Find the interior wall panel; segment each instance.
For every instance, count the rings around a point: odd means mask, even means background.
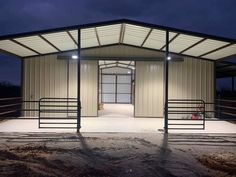
[[[29,58],[24,60],[23,99],[27,101],[31,101],[38,100],[44,97],[52,97],[65,98],[68,96],[72,98],[77,98],[77,60],[70,60],[69,65],[69,73],[68,70],[68,65],[67,60],[58,60],[56,55],[47,55],[45,56],[35,57]],[[81,113],[82,116],[97,116],[97,98],[98,68],[98,61],[85,61],[81,60],[81,104],[82,108]],[[29,109],[38,109],[37,104],[29,103],[24,104],[24,108]],[[24,116],[36,116],[39,114],[36,112],[25,112]],[[69,76],[69,80],[67,79]]]
[[[136,61],[136,66],[135,73],[136,71],[135,84],[135,117],[162,117],[163,101],[163,62],[145,61]]]

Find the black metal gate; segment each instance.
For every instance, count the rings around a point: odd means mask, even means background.
[[[77,103],[77,98],[42,98],[39,100],[39,104],[38,113],[39,111],[38,118],[39,123],[38,121],[39,128],[46,128],[65,129],[76,129],[77,127],[77,109],[79,109]]]
[[[205,111],[205,102],[202,100],[181,99],[180,99],[169,99],[168,102],[168,129],[173,129],[192,130],[204,130],[205,128]]]

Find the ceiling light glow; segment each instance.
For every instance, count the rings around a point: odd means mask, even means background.
[[[78,56],[76,55],[72,55],[72,59],[78,59]]]
[[[171,60],[171,56],[169,56],[168,55],[167,60]]]

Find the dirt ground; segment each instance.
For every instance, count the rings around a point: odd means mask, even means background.
[[[84,133],[80,134],[66,133],[0,133],[0,177],[26,177],[30,176],[37,177],[71,177],[117,177],[188,177],[236,177],[236,134],[220,134],[172,134],[166,135],[159,133],[96,133]]]

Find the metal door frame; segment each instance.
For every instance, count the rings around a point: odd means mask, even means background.
[[[101,94],[101,103],[110,104],[132,104],[132,73],[128,74],[124,74],[118,73],[117,74],[113,73],[109,74],[111,73],[102,73],[101,71],[101,91],[100,96]],[[114,84],[115,86],[115,93],[103,93],[102,85],[104,84]],[[118,93],[117,90],[118,84],[131,85],[130,86],[130,93]],[[118,102],[117,99],[117,95],[119,94],[129,94],[130,96],[130,101],[128,102]],[[115,83],[103,83],[102,80],[103,75],[108,75],[115,76]],[[130,82],[129,84],[127,83],[117,83],[117,77],[121,75],[130,76]],[[115,101],[113,102],[103,102],[103,94],[114,94],[115,96]]]

